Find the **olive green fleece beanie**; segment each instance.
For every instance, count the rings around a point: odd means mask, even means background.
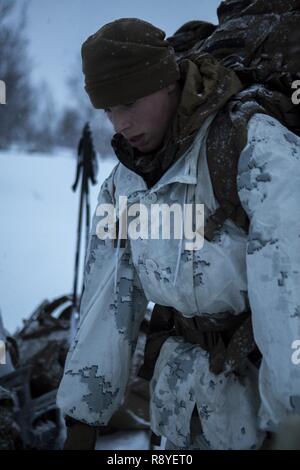
[[[134,18],[121,18],[103,26],[83,43],[81,51],[83,71],[85,78],[85,89],[94,107],[100,109],[129,103],[159,90],[178,80],[180,75],[173,48],[165,39],[165,33],[148,22]]]

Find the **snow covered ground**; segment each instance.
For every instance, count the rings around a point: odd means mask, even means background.
[[[150,431],[143,430],[137,431],[132,430],[128,431],[119,431],[111,435],[103,436],[99,437],[97,441],[95,449],[98,450],[150,450]],[[161,446],[156,446],[151,450],[165,450],[166,440],[164,437],[161,440]]]
[[[95,449],[98,450],[149,450],[150,436],[149,431],[136,431],[133,430],[129,431],[119,431],[109,435],[98,437]]]
[[[0,308],[6,329],[12,334],[22,323],[22,319],[28,317],[37,305],[45,299],[51,300],[57,296],[72,293],[78,211],[79,203],[79,188],[75,194],[70,188],[74,182],[77,159],[76,154],[64,149],[58,149],[52,155],[38,154],[29,155],[16,150],[0,153],[0,218],[1,222],[0,241]],[[91,215],[95,207],[100,186],[116,163],[116,159],[105,161],[99,160],[98,184],[91,188]]]

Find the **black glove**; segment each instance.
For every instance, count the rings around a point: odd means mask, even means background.
[[[96,442],[97,432],[97,428],[83,423],[67,416],[66,415],[65,420],[67,428],[67,436],[64,445],[63,450],[94,450]]]

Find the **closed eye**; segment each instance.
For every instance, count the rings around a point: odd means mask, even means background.
[[[123,106],[127,108],[132,106],[136,103],[137,103],[138,100],[135,101],[127,103],[124,105]],[[104,111],[107,115],[107,113],[111,113],[111,108],[104,108]]]

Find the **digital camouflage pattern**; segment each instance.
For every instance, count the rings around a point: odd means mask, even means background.
[[[85,290],[82,298],[80,323],[74,344],[69,353],[58,395],[58,403],[66,414],[92,425],[105,425],[121,404],[128,380],[131,358],[148,300],[178,308],[185,316],[222,314],[225,310],[237,314],[245,309],[248,294],[251,306],[255,339],[264,357],[259,372],[249,361],[240,377],[224,373],[217,376],[210,372],[207,355],[200,347],[183,342],[180,338],[169,338],[162,347],[151,383],[151,426],[155,433],[164,436],[177,445],[188,448],[190,437],[189,423],[195,404],[198,410],[205,438],[213,449],[258,449],[264,440],[265,430],[274,430],[285,417],[297,411],[300,380],[299,368],[291,362],[292,342],[300,336],[299,307],[300,222],[299,209],[300,139],[271,117],[257,114],[249,121],[247,144],[239,160],[238,189],[242,204],[250,220],[249,236],[228,219],[217,237],[210,242],[206,240],[200,251],[184,251],[178,240],[128,240],[125,247],[116,249],[111,240],[97,241],[95,234],[98,217],[94,215],[85,278]],[[168,203],[176,201],[180,204],[192,200],[204,203],[206,218],[217,206],[208,172],[204,142],[210,122],[206,121],[189,150],[148,190],[143,178],[119,163],[102,185],[98,201],[115,203],[119,195],[127,195],[129,204],[140,201],[147,205],[154,201]],[[180,262],[176,278],[176,262],[179,256]]]

